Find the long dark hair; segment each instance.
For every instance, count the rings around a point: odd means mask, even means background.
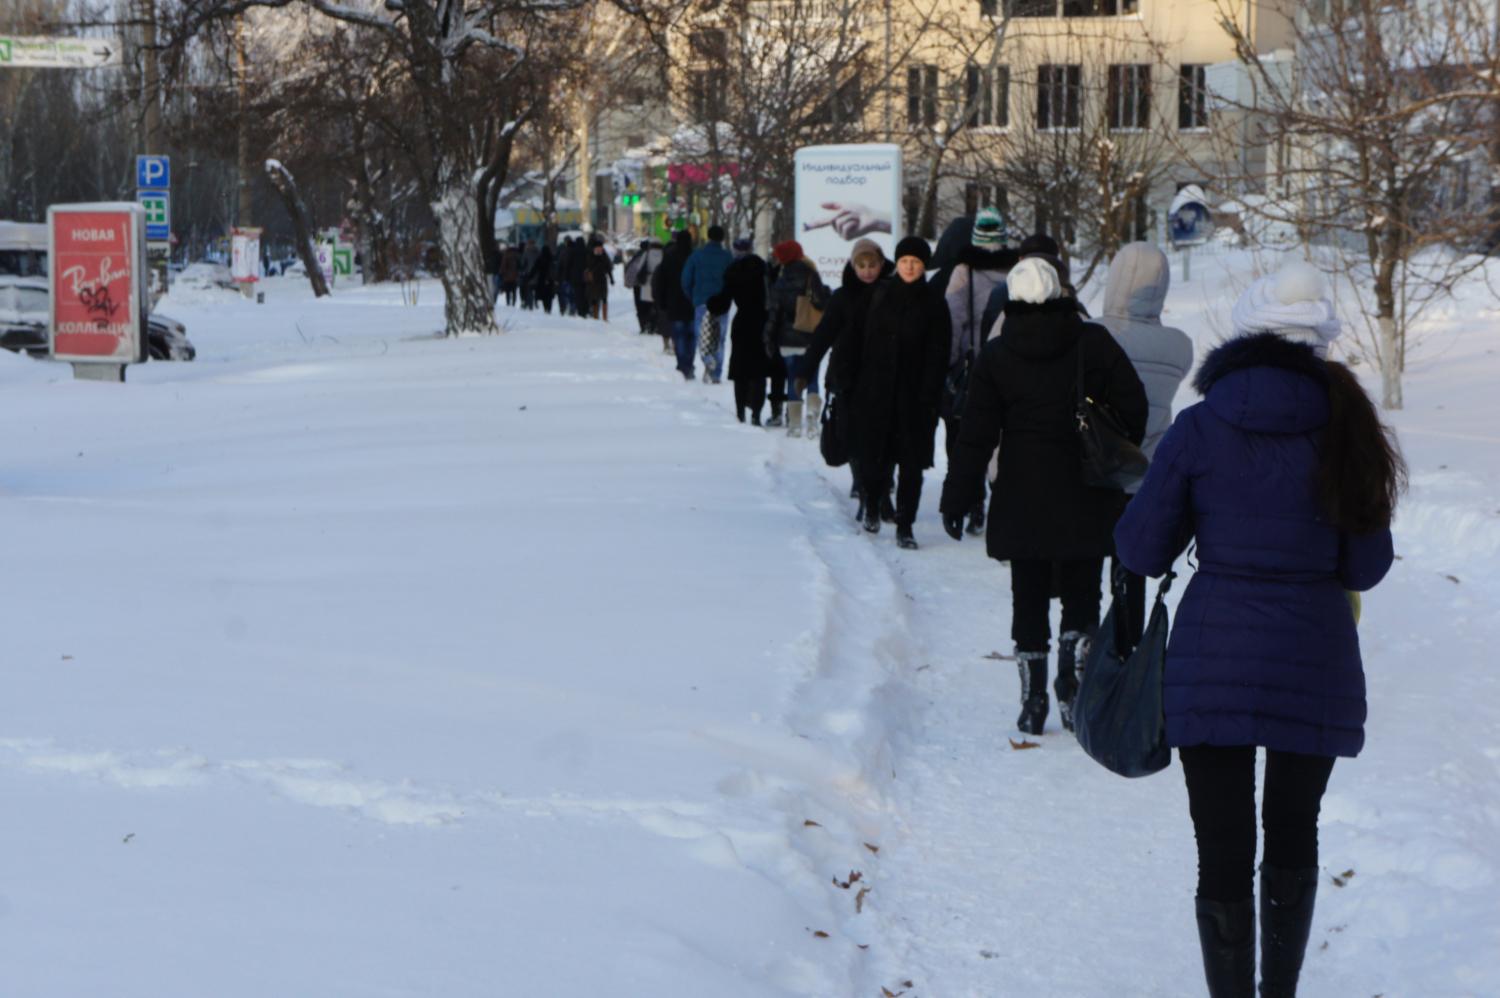
[[[1324,433],[1317,484],[1324,511],[1340,529],[1359,534],[1390,527],[1397,501],[1407,484],[1407,468],[1392,431],[1380,420],[1375,406],[1353,373],[1341,363],[1328,361],[1326,365],[1331,417]]]

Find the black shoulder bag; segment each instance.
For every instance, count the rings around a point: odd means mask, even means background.
[[[1129,491],[1138,486],[1146,473],[1149,461],[1139,446],[1130,439],[1123,420],[1107,403],[1092,398],[1087,393],[1084,381],[1083,342],[1081,336],[1077,346],[1077,367],[1075,401],[1075,418],[1081,446],[1081,471],[1084,484],[1092,487]]]
[[[1114,598],[1103,622],[1094,633],[1085,659],[1074,707],[1075,734],[1084,752],[1113,773],[1132,778],[1153,774],[1170,766],[1170,750],[1166,743],[1162,690],[1169,624],[1164,598],[1176,574],[1169,571],[1161,582],[1142,640],[1133,650],[1122,647],[1121,636],[1127,611],[1122,572],[1115,572]]]

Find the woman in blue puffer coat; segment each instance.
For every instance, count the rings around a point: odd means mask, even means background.
[[[1301,263],[1255,282],[1233,307],[1234,336],[1207,355],[1194,381],[1204,400],[1181,413],[1158,445],[1145,481],[1115,527],[1119,560],[1136,573],[1159,577],[1194,540],[1199,564],[1177,610],[1165,662],[1164,695],[1167,741],[1180,750],[1199,855],[1196,913],[1210,995],[1249,998],[1255,991],[1254,865],[1256,842],[1255,771],[1257,746],[1267,750],[1263,811],[1265,842],[1261,868],[1261,996],[1293,996],[1309,933],[1317,881],[1317,815],[1335,758],[1356,756],[1363,744],[1365,688],[1356,624],[1346,592],[1371,589],[1393,562],[1390,523],[1406,472],[1393,438],[1349,369],[1324,358],[1340,327],[1319,272]]]

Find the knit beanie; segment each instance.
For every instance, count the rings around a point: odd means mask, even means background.
[[[1021,243],[1020,252],[1023,257],[1033,254],[1040,254],[1055,257],[1060,257],[1059,246],[1057,242],[1043,233],[1038,232],[1028,236]]]
[[[879,245],[869,238],[861,238],[855,242],[850,257],[850,262],[856,264],[860,262],[862,258],[873,258],[878,262],[884,259],[883,253]]]
[[[1321,272],[1307,263],[1294,262],[1275,274],[1262,277],[1251,284],[1235,303],[1231,317],[1235,333],[1239,336],[1270,332],[1292,341],[1307,344],[1321,357],[1326,357],[1329,345],[1342,333],[1342,326],[1327,292],[1326,282]]]
[[[1039,304],[1062,297],[1062,286],[1057,270],[1043,258],[1028,257],[1023,259],[1011,269],[1006,281],[1010,300],[1031,304]]]
[[[732,247],[734,251],[747,254],[753,249],[753,242],[751,238],[747,236],[741,236],[734,240]]]
[[[931,259],[931,249],[926,240],[916,236],[907,236],[899,241],[894,252],[895,261],[899,261],[903,256],[912,256],[918,258],[926,267]]]
[[[772,252],[774,259],[783,266],[802,258],[804,254],[802,246],[795,240],[786,240],[774,246]]]
[[[975,219],[971,236],[972,245],[980,249],[993,250],[1001,247],[1006,235],[1003,219],[999,212],[991,208],[984,208],[979,211]]]

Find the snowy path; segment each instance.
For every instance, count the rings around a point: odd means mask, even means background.
[[[9,806],[0,847],[0,995],[485,995],[838,996],[1176,996],[1202,993],[1191,907],[1194,850],[1179,771],[1123,782],[1092,765],[1052,720],[1037,749],[1014,749],[1015,665],[984,656],[1009,652],[1008,577],[973,538],[951,543],[935,519],[941,468],[929,474],[915,554],[855,529],[846,471],[823,468],[814,443],[733,424],[728,386],[683,385],[655,340],[584,322],[513,313],[506,337],[435,341],[436,302],[403,308],[394,289],[368,288],[315,304],[289,290],[261,308],[228,299],[180,303],[201,354],[195,365],[147,365],[125,389],[71,383],[49,366],[0,355],[10,450],[0,484],[0,544],[16,586],[6,608],[7,668],[0,675],[0,784]],[[1324,872],[1355,874],[1322,888],[1304,995],[1444,998],[1500,994],[1500,916],[1492,899],[1500,863],[1500,681],[1487,666],[1500,625],[1500,465],[1486,444],[1486,394],[1500,368],[1482,346],[1417,379],[1402,423],[1415,480],[1397,544],[1405,559],[1365,604],[1371,719],[1366,754],[1336,768],[1324,819]]]

